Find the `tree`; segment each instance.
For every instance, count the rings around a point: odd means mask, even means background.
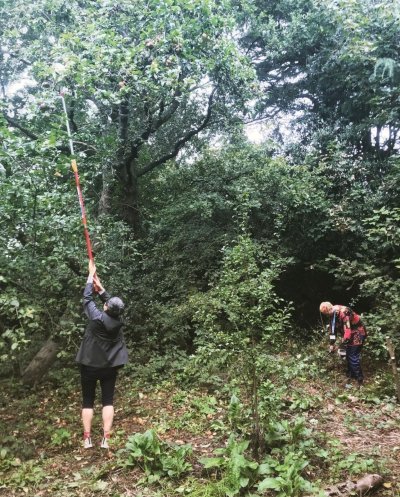
[[[325,275],[313,270],[314,265],[334,250],[340,251],[344,236],[336,224],[330,222],[333,201],[327,199],[319,177],[305,166],[295,166],[280,158],[270,157],[274,153],[267,147],[242,143],[234,145],[222,143],[220,150],[210,149],[199,160],[187,167],[168,167],[157,173],[146,190],[148,200],[146,214],[148,235],[140,244],[139,251],[145,256],[136,267],[137,271],[132,279],[135,283],[135,314],[140,322],[140,331],[148,342],[150,336],[156,350],[165,350],[172,344],[193,351],[193,307],[190,303],[190,296],[198,292],[206,292],[221,267],[221,254],[237,237],[237,216],[244,201],[248,209],[248,231],[253,240],[265,248],[291,260],[276,282],[279,293],[294,302],[296,320],[309,322],[312,309],[317,309],[318,293],[328,280]]]
[[[271,115],[292,114],[304,143],[312,141],[317,149],[324,152],[330,141],[339,140],[348,145],[354,155],[382,158],[392,155],[398,148],[398,132],[400,127],[398,103],[400,86],[390,83],[390,76],[394,70],[381,73],[384,65],[376,63],[383,60],[399,61],[399,11],[391,0],[377,3],[372,0],[363,2],[322,0],[283,0],[276,2],[240,2],[245,20],[243,29],[242,44],[255,62],[258,75],[265,89],[264,97],[258,104],[259,118],[269,119]]]
[[[69,207],[75,204],[75,193],[63,180],[61,173],[56,168],[57,156],[45,149],[42,141],[41,149],[35,140],[28,144],[2,126],[1,131],[2,145],[0,152],[1,161],[7,164],[7,174],[0,179],[0,195],[2,199],[0,207],[0,264],[1,268],[0,285],[1,289],[0,304],[1,339],[0,344],[0,362],[7,367],[14,366],[15,372],[22,373],[31,352],[36,350],[44,340],[57,337],[58,341],[66,343],[79,324],[79,315],[77,311],[79,282],[82,260],[79,249],[82,228],[75,210]]]
[[[260,387],[268,373],[268,355],[277,351],[287,339],[285,336],[290,318],[290,306],[276,295],[274,284],[286,262],[273,252],[267,253],[246,234],[245,219],[239,222],[244,233],[224,252],[223,266],[210,290],[202,294],[195,295],[193,299],[197,310],[195,316],[197,330],[198,354],[197,360],[200,368],[209,368],[211,376],[221,370],[228,370],[229,381],[237,377],[247,393],[246,398],[250,399],[252,418],[251,436],[254,456],[258,459],[262,453],[264,441],[263,432],[263,424],[260,418]],[[241,216],[246,216],[246,201],[243,202]],[[269,264],[264,263],[267,257]]]
[[[140,229],[140,197],[139,180],[184,152],[194,153],[195,140],[223,128],[232,116],[246,110],[246,101],[250,96],[250,85],[254,80],[254,73],[246,57],[240,53],[231,32],[235,27],[229,1],[183,0],[122,1],[117,4],[103,0],[74,1],[68,4],[60,0],[40,0],[27,7],[24,2],[15,2],[12,8],[3,6],[3,29],[5,41],[2,51],[6,77],[3,86],[8,85],[26,71],[38,85],[25,89],[24,94],[8,101],[10,108],[4,108],[3,115],[9,124],[31,139],[41,139],[47,125],[55,126],[56,118],[42,117],[31,109],[32,95],[46,112],[57,88],[68,87],[69,118],[82,158],[89,156],[103,171],[102,204],[103,210],[110,207],[110,176],[115,176],[118,185],[112,189],[113,204],[136,231]],[[51,87],[43,90],[41,84]],[[58,130],[57,139],[63,137]]]

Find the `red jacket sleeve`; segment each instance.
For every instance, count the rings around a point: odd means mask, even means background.
[[[343,339],[344,341],[352,339],[351,338],[351,328],[349,328],[345,326],[344,327],[344,334]]]

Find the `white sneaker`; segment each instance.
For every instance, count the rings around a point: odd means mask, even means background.
[[[101,445],[100,447],[105,449],[109,449],[109,446],[108,439],[104,437],[102,439]]]
[[[92,448],[93,447],[91,439],[91,437],[89,437],[84,439],[84,449]]]

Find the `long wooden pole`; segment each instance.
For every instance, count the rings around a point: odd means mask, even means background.
[[[91,242],[87,225],[86,213],[80,183],[77,165],[76,160],[73,158],[71,158],[71,167],[74,174],[78,197],[81,213],[82,222],[84,230],[85,242],[86,240],[87,253],[90,261],[94,260]],[[61,93],[59,98],[61,98],[66,121],[66,124],[69,142],[71,154],[72,157],[74,156],[74,150],[72,136],[70,128],[67,110],[65,101],[64,97]]]

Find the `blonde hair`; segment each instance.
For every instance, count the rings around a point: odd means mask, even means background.
[[[333,305],[329,302],[325,301],[327,302],[322,302],[319,309],[322,314],[330,314],[331,310],[332,312]]]

